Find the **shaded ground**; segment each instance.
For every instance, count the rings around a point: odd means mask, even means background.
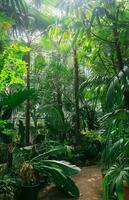
[[[101,174],[100,169],[99,169],[95,166],[89,166],[91,167],[86,167],[82,168],[81,173],[76,176],[73,178],[78,186],[80,190],[81,195],[79,199],[77,200],[101,200]],[[73,200],[73,198],[70,198],[65,196],[61,193],[54,187],[52,186],[48,186],[45,190],[40,192],[39,196],[39,200]]]

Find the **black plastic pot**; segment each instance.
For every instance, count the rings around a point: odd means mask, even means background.
[[[23,185],[21,191],[20,200],[37,200],[38,196],[38,193],[40,189],[40,184],[36,184],[38,185],[28,186]]]
[[[40,178],[40,187],[41,189],[45,187],[48,183],[49,181],[48,182],[48,177],[46,176],[44,176]]]

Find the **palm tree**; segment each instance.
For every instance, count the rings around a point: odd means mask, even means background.
[[[13,19],[14,19],[14,20],[17,25],[19,24],[23,24],[23,16],[26,15],[26,2],[25,4],[24,0],[0,0],[0,12],[4,12],[5,14]]]

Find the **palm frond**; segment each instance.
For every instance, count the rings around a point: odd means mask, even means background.
[[[0,0],[0,11],[3,12],[9,17],[13,19],[14,19],[15,23],[18,24],[18,23],[23,24],[23,16],[26,15],[26,10],[27,6],[24,0]]]

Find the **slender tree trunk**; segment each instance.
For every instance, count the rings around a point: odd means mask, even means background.
[[[26,145],[29,145],[30,139],[30,99],[29,97],[26,101],[26,105],[25,118],[25,124],[26,126],[25,125],[26,129]],[[27,63],[27,75],[26,86],[27,90],[30,90],[30,52],[28,52],[26,56],[25,60]]]
[[[61,88],[58,88],[57,95],[57,99],[59,110],[60,113],[63,121],[64,123],[64,117],[63,106],[62,97],[62,93],[60,89]]]
[[[12,141],[11,143],[7,145],[8,154],[7,155],[7,168],[8,170],[12,168],[13,154],[12,155],[13,146]]]
[[[91,106],[86,105],[85,107],[87,118],[86,116],[87,120],[87,127],[89,131],[94,130],[95,130],[95,111],[91,108],[89,107]]]
[[[61,141],[61,142],[65,142],[64,141],[66,137],[65,132],[65,119],[63,109],[62,95],[61,89],[58,87],[57,95],[57,99],[59,111],[62,119],[63,124],[61,138],[60,137]]]
[[[73,51],[74,67],[74,75],[75,73],[74,82],[74,90],[75,94],[74,92],[75,96],[75,109],[76,113],[75,124],[76,140],[78,144],[80,141],[80,118],[79,103],[79,67],[77,55],[77,51],[75,48]]]
[[[35,131],[36,135],[38,132],[37,127],[37,123],[38,121],[36,117],[35,116],[31,116],[33,120],[34,124]]]
[[[117,29],[117,25],[114,25],[113,31],[114,35],[115,43],[115,47],[117,59],[118,65],[117,63],[118,69],[119,71],[123,69],[124,68],[124,64],[122,56],[121,47],[121,45],[119,41],[119,33]]]

